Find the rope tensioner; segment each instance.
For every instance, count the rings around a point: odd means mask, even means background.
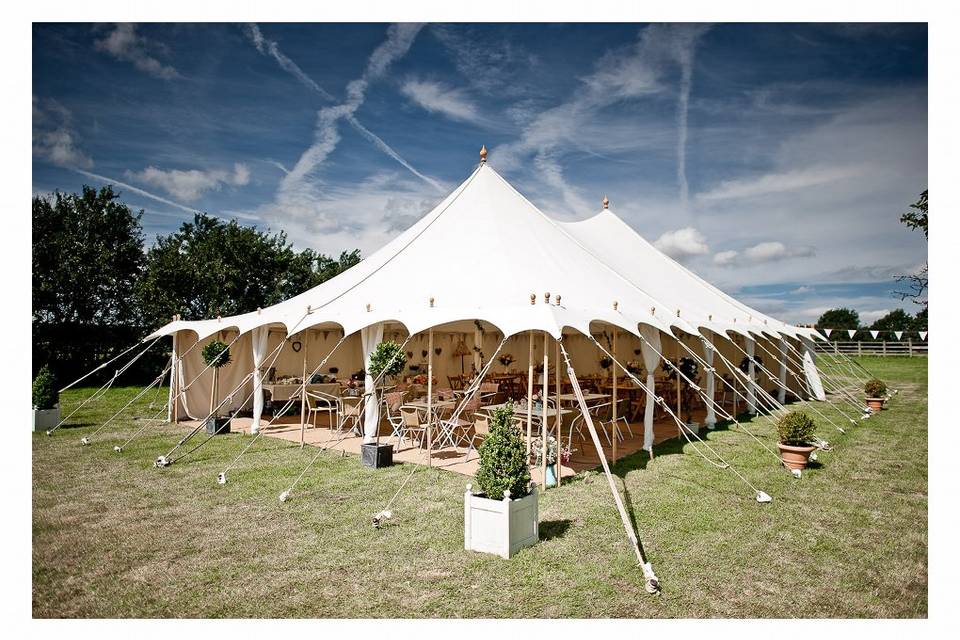
[[[170,460],[166,456],[162,455],[155,460],[154,465],[155,468],[162,468],[166,467],[170,465]]]

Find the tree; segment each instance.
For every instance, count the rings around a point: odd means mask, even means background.
[[[928,264],[925,263],[915,274],[904,274],[896,276],[895,280],[906,284],[909,289],[893,292],[903,300],[910,300],[917,304],[923,305],[925,309],[929,303],[926,294],[928,287]],[[911,210],[901,215],[900,221],[911,229],[921,229],[928,239],[928,191],[924,190],[918,201],[910,206]]]
[[[820,317],[816,323],[817,329],[827,329],[840,330],[855,329],[860,327],[860,322],[858,313],[854,309],[841,308],[826,310]]]
[[[80,194],[53,193],[54,201],[38,196],[32,199],[33,258],[33,319],[35,323],[123,324],[137,319],[134,291],[144,263],[143,242],[140,221],[143,212],[134,213],[109,186],[96,190],[85,185]]]
[[[90,368],[90,363],[100,362],[139,339],[143,335],[134,293],[144,264],[143,239],[140,223],[142,212],[134,213],[109,186],[98,190],[84,185],[80,194],[53,193],[48,197],[34,197],[32,201],[32,289],[33,369],[48,364],[59,379],[66,379]],[[145,364],[152,360],[145,357],[141,362]]]
[[[913,319],[910,329],[914,331],[928,331],[928,308],[926,307],[920,311],[919,311]]]
[[[916,319],[902,309],[895,309],[877,320],[869,327],[874,330],[891,332],[894,331],[906,331],[912,329]]]
[[[284,232],[273,234],[242,226],[235,221],[226,222],[205,214],[196,214],[192,222],[183,223],[178,231],[167,236],[159,236],[155,245],[147,254],[145,272],[137,292],[146,322],[154,326],[167,322],[173,314],[181,314],[182,318],[192,320],[243,313],[280,302],[321,283],[359,262],[359,251],[343,252],[337,260],[308,249],[300,252],[294,251]]]

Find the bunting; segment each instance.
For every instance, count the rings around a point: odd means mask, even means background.
[[[880,332],[877,330],[870,330],[869,332],[874,340],[875,339],[878,337],[878,336]]]
[[[898,341],[901,340],[902,337],[904,332],[902,331],[894,331],[894,334],[896,338]]]
[[[847,330],[847,331],[849,338],[853,338],[857,331],[856,329],[849,329],[851,330]]]
[[[928,333],[927,331],[921,331],[919,333],[921,340],[926,340],[926,335],[927,337]]]
[[[823,329],[823,332],[825,336],[826,337],[830,338],[829,337],[832,332],[832,329]]]

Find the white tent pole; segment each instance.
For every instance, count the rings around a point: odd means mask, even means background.
[[[168,410],[168,423],[172,419],[174,424],[177,424],[178,412],[177,405],[179,400],[178,393],[178,371],[177,350],[178,346],[177,341],[177,333],[172,334],[172,361],[170,383],[170,406]]]
[[[305,329],[302,336],[303,344],[302,372],[301,401],[301,413],[300,411],[301,421],[300,446],[303,449],[305,442],[306,406],[306,397],[308,381],[306,379],[307,372],[308,340],[308,329]]]
[[[561,471],[560,450],[562,443],[562,414],[560,404],[561,387],[560,364],[560,344],[559,340],[555,340],[555,360],[557,368],[555,379],[555,399],[556,421],[556,444],[557,448],[556,473],[556,477],[557,487],[560,488],[561,478]]]
[[[616,464],[617,458],[618,408],[618,379],[616,366],[610,366],[612,378],[612,423],[611,430],[613,435],[612,444],[612,462]],[[615,325],[613,329],[612,348],[615,360],[617,352],[618,329]]]
[[[541,437],[541,465],[542,479],[544,491],[547,491],[546,471],[548,411],[549,388],[548,379],[549,356],[548,343],[549,332],[543,332],[544,342],[542,388],[542,414]]]
[[[678,371],[676,377],[676,388],[677,410],[677,416],[683,423],[681,400],[682,402],[681,391],[681,378]],[[679,337],[674,336],[675,341],[676,339],[675,351],[676,363],[679,371],[680,365],[680,356]]]
[[[432,466],[432,438],[433,432],[432,428],[433,422],[433,396],[432,392],[433,386],[433,342],[433,328],[428,329],[428,356],[427,405],[427,448],[428,466]]]
[[[528,331],[528,370],[527,393],[526,432],[526,452],[528,461],[531,453],[532,431],[532,412],[533,402],[532,398],[533,390],[533,379],[534,365],[533,361],[534,353],[534,331]]]

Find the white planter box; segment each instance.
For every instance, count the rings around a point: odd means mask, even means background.
[[[468,485],[464,497],[464,527],[465,549],[499,555],[504,558],[509,558],[522,548],[536,544],[539,540],[538,519],[538,493],[535,483],[530,494],[523,498],[511,500],[507,495],[500,501],[474,495],[472,491],[472,485]]]
[[[44,410],[33,409],[33,431],[41,430],[43,431],[54,428],[60,422],[60,410],[58,406],[52,409]]]

